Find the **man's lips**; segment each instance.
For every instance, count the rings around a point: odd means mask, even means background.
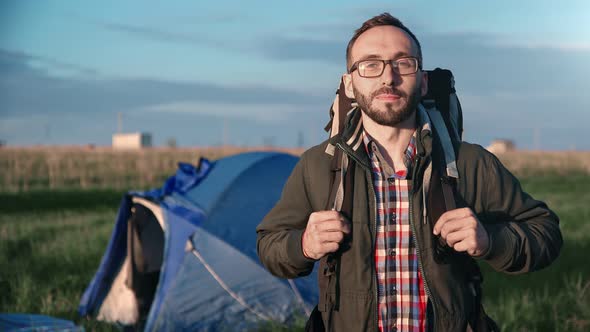
[[[400,95],[385,93],[384,94],[380,94],[375,97],[375,98],[380,100],[391,101],[400,99],[401,97]]]

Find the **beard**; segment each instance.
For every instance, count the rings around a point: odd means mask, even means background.
[[[353,85],[353,90],[358,104],[363,112],[371,119],[378,124],[386,126],[394,126],[406,120],[414,113],[421,98],[421,93],[420,86],[417,86],[409,95],[404,92],[388,86],[385,86],[373,92],[368,96],[361,93]],[[406,100],[406,104],[399,107],[395,108],[394,103],[388,102],[384,104],[385,110],[379,110],[373,103],[376,96],[385,93],[400,95],[400,100]]]

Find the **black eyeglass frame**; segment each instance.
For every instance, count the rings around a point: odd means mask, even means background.
[[[353,72],[358,69],[359,63],[367,61],[380,61],[384,64],[381,71],[378,75],[372,76],[365,76],[361,75],[359,70],[359,76],[366,78],[373,78],[380,77],[383,73],[387,64],[390,64],[397,73],[402,76],[415,74],[418,70],[422,70],[422,66],[420,61],[417,57],[409,56],[407,57],[401,57],[401,58],[385,60],[381,59],[366,59],[360,60],[354,63],[349,70],[349,75]],[[411,73],[407,73],[403,74],[399,73],[398,65],[398,61],[404,60],[405,59],[413,59],[416,63],[416,70]]]

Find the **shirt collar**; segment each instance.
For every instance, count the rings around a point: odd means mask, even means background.
[[[421,136],[431,131],[431,124],[428,116],[425,110],[420,107],[417,107],[416,112],[416,127],[421,130],[416,129],[411,137],[405,152],[404,159],[404,163],[408,172],[394,172],[392,166],[387,163],[382,156],[378,148],[376,141],[362,128],[361,131],[365,150],[370,160],[376,160],[384,169],[388,173],[392,176],[399,178],[405,178],[410,171],[415,159],[417,148],[416,146],[418,131]]]

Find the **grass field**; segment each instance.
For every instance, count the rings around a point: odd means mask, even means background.
[[[20,148],[4,147],[0,149],[0,187],[2,192],[24,192],[34,190],[89,189],[119,189],[123,190],[145,188],[160,186],[165,179],[176,171],[178,162],[197,164],[201,157],[214,160],[227,155],[254,150],[277,150],[299,155],[303,149],[251,148],[227,147],[179,148],[151,148],[136,150],[115,150],[108,147],[91,148],[81,147],[40,147]]]
[[[40,186],[34,190],[17,193],[9,188],[0,192],[0,312],[21,312],[45,314],[72,320],[90,330],[114,330],[111,326],[78,317],[76,311],[80,297],[95,272],[109,239],[118,205],[124,190],[118,189],[56,189]],[[558,260],[549,268],[529,275],[509,276],[497,273],[484,266],[486,311],[507,331],[590,331],[590,265],[586,256],[590,248],[590,189],[590,175],[581,168],[564,176],[559,168],[555,171],[530,173],[520,170],[524,188],[534,196],[547,202],[560,215],[565,244]],[[264,330],[276,330],[277,326],[271,325]]]
[[[253,150],[278,150],[274,148],[244,148],[229,146],[225,147],[181,148],[153,148],[137,150],[115,150],[105,147],[94,148],[78,147],[38,147],[24,148],[4,147],[0,148],[0,191],[5,192],[25,192],[33,190],[89,189],[119,189],[124,190],[146,188],[158,186],[177,169],[177,162],[181,161],[196,164],[200,157],[217,159],[223,156]],[[590,151],[561,151],[551,152],[529,151],[516,151],[499,154],[500,159],[518,176],[569,174],[590,174]],[[300,148],[293,148],[279,150],[298,155],[304,150]]]
[[[554,209],[561,219],[561,228],[564,238],[564,246],[557,261],[547,269],[526,275],[510,276],[498,273],[483,264],[484,272],[484,282],[485,302],[488,313],[500,323],[505,331],[590,331],[590,265],[587,258],[590,247],[590,207],[588,203],[590,199],[590,175],[574,175],[572,176],[550,176],[525,178],[522,182],[524,188],[536,198],[546,201],[550,207]]]
[[[80,319],[76,314],[77,304],[83,291],[95,272],[110,235],[118,203],[122,194],[118,192],[108,191],[96,191],[92,192],[33,192],[19,195],[11,194],[0,194],[0,285],[0,312],[15,312],[44,314],[72,320],[85,326],[87,330],[110,330],[110,326]]]

